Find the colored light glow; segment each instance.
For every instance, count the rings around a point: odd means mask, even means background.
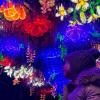
[[[4,68],[4,72],[10,77],[12,77],[10,78],[14,77],[13,84],[14,85],[19,84],[20,80],[19,82],[20,79],[28,80],[27,83],[27,85],[31,85],[34,86],[39,87],[43,86],[45,82],[43,80],[43,78],[42,80],[40,76],[40,78],[36,76],[35,78],[35,75],[34,77],[36,70],[32,68],[34,67],[26,68],[25,66],[21,65],[21,68],[17,69],[16,70],[15,66],[11,67],[9,63],[9,65],[1,65],[0,63],[1,66],[0,67]],[[32,81],[31,78],[30,77],[32,77]]]
[[[87,39],[89,35],[89,33],[88,26],[82,26],[76,25],[78,26],[71,26],[67,27],[65,37],[66,40],[65,41],[68,39],[69,39],[73,42],[77,42],[81,40],[87,40]]]
[[[23,52],[24,48],[24,44],[19,41],[19,40],[15,38],[10,37],[8,38],[3,38],[5,39],[2,38],[0,42],[0,51],[4,54],[10,57],[15,57],[19,55]],[[23,45],[23,48],[20,46]]]
[[[6,57],[4,58],[2,59],[4,60],[0,60],[0,65],[5,66],[11,65],[12,64],[12,60]]]
[[[4,57],[2,53],[0,53],[0,61],[4,59]]]

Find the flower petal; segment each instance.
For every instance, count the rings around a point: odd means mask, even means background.
[[[80,18],[82,22],[82,23],[86,23],[86,17],[84,12],[80,12]]]
[[[58,13],[55,14],[56,17],[60,17],[60,14]]]
[[[79,3],[78,3],[75,8],[77,10],[79,10],[81,8],[81,4]]]
[[[87,10],[89,8],[89,4],[87,3],[85,3],[82,7],[83,10]]]
[[[78,0],[71,0],[71,2],[76,3],[78,3]]]
[[[62,22],[64,20],[64,16],[61,16],[60,20],[61,19]]]
[[[97,6],[96,9],[98,15],[100,16],[100,6]]]
[[[89,23],[93,20],[93,16],[91,15],[88,19],[88,23]]]
[[[68,8],[67,12],[70,13],[74,12],[73,11],[73,8],[69,7],[71,8]]]

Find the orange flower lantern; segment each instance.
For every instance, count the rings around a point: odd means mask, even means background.
[[[5,8],[3,4],[2,7],[1,5],[0,12],[4,14],[4,16],[7,20],[11,21],[20,20],[18,19],[24,20],[26,17],[26,13],[24,7],[20,5],[15,6],[15,5],[10,2],[9,3],[7,8]]]

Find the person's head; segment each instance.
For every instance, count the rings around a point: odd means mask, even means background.
[[[75,79],[78,75],[79,74],[84,70],[88,70],[88,69],[96,66],[96,59],[99,58],[100,54],[100,52],[98,50],[94,49],[89,49],[91,50],[83,50],[74,52],[65,57],[64,73],[65,76],[71,79]]]
[[[96,67],[99,68],[100,68],[100,56],[96,61]]]

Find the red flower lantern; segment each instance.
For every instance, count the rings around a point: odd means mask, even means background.
[[[0,65],[5,66],[11,65],[12,64],[12,60],[7,57],[6,57],[2,60],[0,60]]]
[[[43,36],[45,33],[49,32],[53,25],[51,21],[48,19],[46,18],[48,17],[43,16],[39,16],[35,18],[33,19],[35,20],[29,20],[29,19],[24,22],[23,24],[23,28],[26,33],[32,36],[37,37]]]

